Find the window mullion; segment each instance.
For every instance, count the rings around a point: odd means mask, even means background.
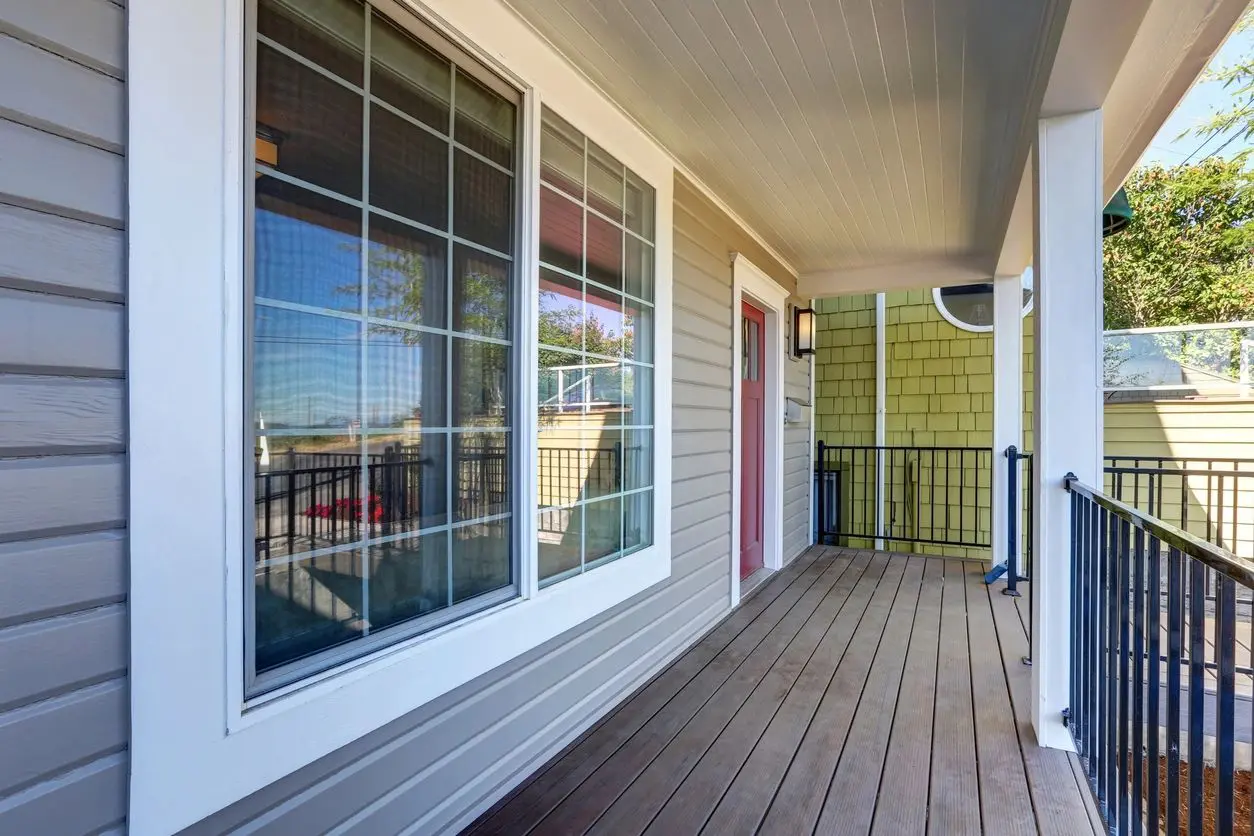
[[[446,475],[446,513],[450,524],[456,522],[454,481],[459,471],[457,458],[461,445],[455,445],[455,435],[452,431],[455,421],[454,367],[457,343],[451,332],[453,328],[453,304],[455,273],[454,200],[455,149],[453,144],[456,116],[457,65],[452,62],[449,77],[449,110],[447,168],[447,214],[446,218],[447,242],[446,248],[445,325],[450,331],[445,353],[446,422],[448,429],[445,445]],[[452,606],[454,599],[454,540],[457,533],[450,527],[445,539],[446,563],[447,606]]]
[[[369,418],[366,407],[368,399],[368,346],[369,338],[368,315],[368,290],[370,242],[369,212],[370,192],[370,157],[371,17],[372,11],[369,4],[364,4],[362,138],[362,192],[360,262],[360,376],[358,397],[361,433],[360,444],[361,466],[359,550],[361,581],[361,598],[360,615],[363,636],[368,636],[370,631],[370,553],[369,540],[370,508],[370,471]]]

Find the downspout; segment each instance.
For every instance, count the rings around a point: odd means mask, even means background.
[[[875,362],[876,378],[875,444],[877,448],[876,457],[876,501],[875,508],[876,516],[875,529],[877,536],[875,540],[875,550],[883,550],[884,546],[883,534],[885,530],[884,507],[885,491],[884,450],[886,439],[886,301],[885,293],[876,293],[876,357]]]
[[[809,389],[808,398],[810,411],[809,422],[809,450],[810,462],[809,477],[812,486],[809,492],[809,514],[807,518],[807,526],[810,531],[810,546],[816,543],[816,526],[814,522],[816,518],[816,492],[813,488],[816,470],[816,402],[817,387],[815,378],[816,366],[816,352],[811,352],[808,357],[809,367]],[[815,299],[811,298],[809,302],[809,308],[815,311]],[[815,330],[816,338],[819,330],[816,326]]]

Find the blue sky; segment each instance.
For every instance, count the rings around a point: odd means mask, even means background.
[[[1177,138],[1183,133],[1203,122],[1214,112],[1225,108],[1229,101],[1229,93],[1221,83],[1199,81],[1186,95],[1176,110],[1160,130],[1140,161],[1142,165],[1158,163],[1167,166],[1180,164],[1189,159],[1193,161],[1204,158],[1222,146],[1228,137],[1217,138],[1203,145],[1203,138],[1193,135]],[[1216,67],[1236,63],[1242,56],[1254,51],[1254,31],[1245,31],[1232,36],[1212,60],[1211,66]],[[1238,138],[1217,155],[1225,157],[1252,145],[1248,140]]]

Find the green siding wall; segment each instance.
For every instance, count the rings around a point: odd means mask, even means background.
[[[930,289],[886,294],[885,302],[886,384],[885,444],[890,447],[990,447],[992,443],[993,378],[991,333],[973,333],[959,329],[944,319],[934,305]],[[818,300],[815,419],[817,439],[829,445],[873,445],[875,441],[875,295],[861,295]],[[930,462],[916,459],[886,472],[886,493],[892,501],[892,521],[913,533],[935,521],[942,527],[947,512],[952,521],[965,512],[966,527],[977,528],[985,540],[991,539],[991,490],[986,469],[980,472],[978,489],[974,456],[968,456],[969,466],[956,465],[933,484],[928,475]],[[873,482],[874,462],[854,462],[844,484],[842,498],[845,517],[860,525],[874,515],[873,497],[863,496],[865,483]],[[1024,321],[1024,403],[1025,449],[1031,449],[1032,316]],[[988,550],[920,545],[914,550],[989,559]],[[850,546],[868,545],[856,540]]]

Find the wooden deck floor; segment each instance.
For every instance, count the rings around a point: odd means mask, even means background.
[[[820,547],[812,549],[769,581],[701,641],[469,828],[467,834],[765,834],[1084,834],[1101,832],[1073,755],[1036,747],[1027,716],[1031,672],[1019,660],[1027,652],[1026,607],[984,586],[979,563]]]

